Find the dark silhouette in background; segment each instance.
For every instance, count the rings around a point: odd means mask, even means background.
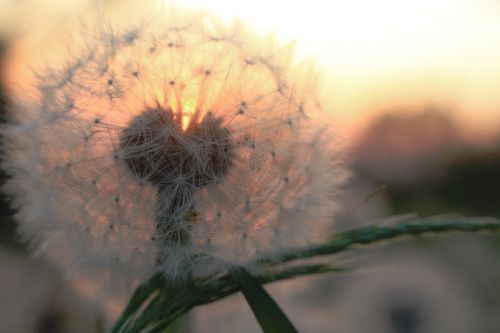
[[[4,74],[4,69],[3,71],[4,65],[4,61],[6,50],[6,43],[0,39],[0,115],[3,120],[5,113],[5,103],[6,103],[3,86]]]
[[[415,113],[409,113],[404,110],[398,110],[386,113],[373,121],[365,131],[356,146],[354,157],[357,170],[370,178],[392,184],[405,184],[415,182],[420,183],[431,182],[441,177],[449,162],[460,150],[464,149],[465,143],[459,130],[449,113],[438,109],[432,108]]]
[[[12,249],[20,251],[24,248],[15,231],[16,227],[15,223],[12,217],[14,212],[10,207],[4,194],[0,191],[0,245],[8,246]],[[8,100],[4,86],[4,65],[8,45],[6,41],[0,37],[0,123],[5,122],[6,112],[6,108]],[[8,176],[0,168],[0,186],[3,186]],[[2,157],[0,153],[0,164],[2,160]],[[1,136],[0,140],[2,140]]]
[[[496,148],[483,151],[471,151],[461,154],[449,164],[446,175],[436,185],[436,197],[442,203],[444,207],[470,215],[481,216],[495,216],[500,217],[500,141]]]
[[[398,214],[413,212],[423,215],[430,215],[453,212],[474,216],[500,216],[500,140],[490,148],[478,147],[468,143],[455,124],[449,113],[436,109],[430,109],[415,113],[397,112],[388,113],[372,123],[357,143],[353,158],[354,169],[360,175],[378,186],[383,186],[391,213]]]

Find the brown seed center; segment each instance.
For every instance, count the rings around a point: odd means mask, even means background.
[[[191,122],[184,131],[181,124],[170,109],[157,108],[147,110],[132,120],[130,124],[123,132],[121,140],[121,149],[124,154],[124,159],[129,169],[136,175],[156,185],[181,184],[196,188],[212,183],[225,174],[230,166],[233,155],[231,147],[229,130],[221,126],[221,121],[208,112],[199,123]]]
[[[189,217],[198,215],[192,203],[194,191],[199,188],[215,182],[227,173],[233,158],[233,152],[230,140],[230,131],[221,125],[221,120],[208,113],[199,122],[191,121],[186,129],[182,129],[182,123],[171,110],[159,107],[148,109],[133,119],[127,128],[123,131],[120,143],[120,149],[124,160],[130,171],[135,175],[155,185],[158,192],[158,200],[156,210],[157,234],[156,238],[161,242],[184,244],[189,240],[190,227]]]

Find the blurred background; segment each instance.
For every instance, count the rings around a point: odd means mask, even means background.
[[[346,158],[355,175],[342,194],[345,210],[338,219],[338,232],[403,214],[413,213],[423,216],[452,213],[474,216],[500,216],[500,21],[500,0],[423,0],[416,2],[389,0],[320,1],[316,0],[289,2],[255,0],[251,2],[220,0],[178,0],[184,6],[209,9],[229,22],[237,18],[247,23],[262,35],[273,33],[280,42],[295,41],[298,61],[313,59],[322,78],[321,86],[326,106],[336,123],[339,143],[347,151]],[[354,270],[340,275],[298,279],[271,285],[269,289],[301,332],[378,333],[497,332],[500,325],[500,243],[498,238],[480,235],[452,235],[418,239],[408,239],[357,253],[351,257],[339,258],[339,264]],[[123,300],[105,299],[96,293],[90,281],[67,281],[45,263],[29,258],[27,245],[17,237],[8,198],[0,197],[0,333],[104,332],[123,304]],[[99,1],[0,0],[0,112],[2,121],[10,101],[9,88],[16,79],[16,74],[26,70],[22,59],[36,55],[36,49],[30,47],[31,41],[41,38],[40,30],[48,33],[67,17],[75,17],[84,5],[98,5]],[[186,332],[260,332],[259,327],[240,294],[217,303],[197,308],[187,316]]]

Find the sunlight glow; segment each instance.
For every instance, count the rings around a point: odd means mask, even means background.
[[[453,108],[455,113],[459,113],[463,120],[484,127],[492,126],[491,118],[495,117],[495,124],[500,123],[500,99],[498,95],[500,84],[500,9],[498,1],[484,0],[426,0],[416,1],[382,0],[377,1],[363,0],[344,1],[340,0],[323,1],[319,0],[288,2],[260,0],[251,1],[213,0],[183,0],[183,4],[211,10],[229,22],[236,18],[248,23],[261,34],[273,33],[282,42],[295,40],[299,58],[311,58],[317,61],[327,87],[325,91],[335,115],[349,121],[354,121],[370,112],[395,107],[408,107],[419,108],[423,105],[435,104]]]
[[[500,121],[500,100],[498,93],[500,85],[500,6],[497,0],[426,0],[416,1],[382,0],[377,1],[363,0],[334,0],[328,1],[316,0],[288,2],[261,0],[248,1],[228,0],[158,0],[159,4],[167,5],[171,3],[210,11],[228,23],[238,19],[258,35],[273,34],[279,43],[296,42],[297,61],[313,58],[322,76],[325,97],[332,115],[348,123],[356,122],[367,115],[392,108],[413,109],[433,105],[449,108],[465,123],[480,126],[482,130],[495,127]],[[9,30],[10,25],[28,31],[36,22],[37,26],[58,21],[52,19],[56,14],[68,9],[69,5],[59,6],[46,0],[25,1],[25,6],[18,5],[15,14],[13,10],[0,11],[0,29]],[[117,8],[124,6],[123,1],[109,0],[117,3]],[[80,6],[88,0],[74,0]],[[37,54],[37,48],[27,53]],[[22,15],[26,20],[15,19]]]
[[[184,102],[183,100],[182,111],[182,116],[181,114],[182,120],[182,129],[185,131],[188,127],[190,121],[195,112],[196,103],[192,100],[185,100]]]

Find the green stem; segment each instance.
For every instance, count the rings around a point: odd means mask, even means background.
[[[366,245],[391,239],[406,236],[417,236],[428,233],[476,232],[486,231],[493,232],[500,231],[500,220],[492,218],[454,218],[454,222],[440,222],[438,218],[415,219],[409,223],[400,223],[395,225],[385,226],[373,226],[363,227],[336,235],[328,242],[310,247],[293,250],[286,254],[278,257],[265,257],[259,258],[256,262],[260,265],[276,265],[298,259],[304,259],[318,256],[333,255],[348,250],[354,246],[359,245]]]

